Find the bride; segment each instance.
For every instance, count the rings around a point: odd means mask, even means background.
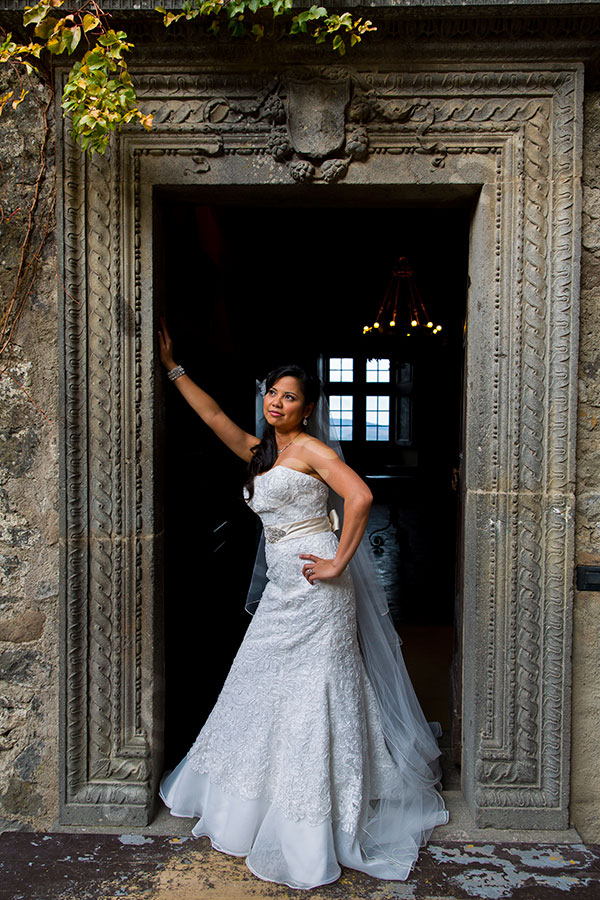
[[[215,849],[245,858],[249,868],[257,877],[305,890],[337,880],[341,864],[384,879],[406,879],[433,828],[449,819],[439,792],[439,749],[410,684],[393,626],[383,608],[367,553],[361,544],[372,499],[369,488],[332,448],[306,431],[319,399],[320,381],[296,366],[280,367],[266,378],[263,408],[266,423],[262,439],[244,431],[174,362],[172,342],[163,319],[159,337],[161,361],[179,391],[217,436],[249,466],[244,498],[263,522],[267,573],[260,602],[212,712],[186,757],[161,783],[161,797],[174,815],[199,818],[191,833],[209,837]],[[343,526],[338,543],[336,514],[328,511],[330,490],[343,499]]]

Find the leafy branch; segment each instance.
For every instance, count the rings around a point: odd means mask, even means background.
[[[18,80],[18,94],[8,90],[0,99],[0,115],[9,101],[15,109],[27,94],[20,71],[42,75],[40,62],[43,55],[50,58],[73,54],[84,44],[86,49],[81,59],[75,62],[69,73],[62,97],[63,108],[72,115],[72,137],[88,152],[105,153],[112,132],[136,119],[148,131],[152,125],[152,116],[143,114],[138,107],[135,91],[124,54],[129,53],[133,47],[124,31],[116,31],[110,27],[110,16],[100,8],[96,0],[85,0],[79,5],[63,9],[66,0],[40,0],[35,6],[25,6],[23,21],[26,27],[34,27],[35,39],[26,44],[14,41],[11,32],[0,39],[0,61],[10,65]],[[315,5],[294,15],[293,8],[294,0],[185,0],[180,12],[167,11],[164,7],[157,7],[166,27],[182,19],[191,20],[201,16],[212,20],[208,31],[217,34],[224,19],[233,37],[249,35],[257,40],[264,36],[264,25],[257,21],[257,14],[269,10],[274,18],[285,15],[290,18],[288,35],[307,35],[320,44],[330,40],[333,50],[341,54],[361,41],[363,35],[375,29],[371,21],[353,17],[349,12],[330,14],[325,7]]]
[[[29,73],[41,74],[39,62],[43,50],[51,57],[74,54],[83,40],[87,48],[81,59],[75,62],[69,73],[63,93],[62,104],[64,109],[72,114],[72,136],[86,150],[103,154],[107,147],[111,132],[136,119],[149,131],[153,117],[145,115],[139,110],[133,85],[124,55],[133,48],[124,31],[116,31],[109,26],[110,18],[94,0],[87,0],[81,5],[70,9],[62,16],[55,12],[64,6],[65,0],[41,0],[34,6],[25,8],[23,20],[25,26],[34,26],[34,35],[38,40],[23,44],[16,43],[8,33],[0,47],[0,62],[10,63],[17,74],[21,88],[19,97],[12,102],[13,108],[20,103],[27,92],[22,86],[18,69],[20,65]],[[0,112],[15,93],[10,91],[0,101]]]
[[[201,16],[213,18],[208,31],[217,35],[221,26],[221,20],[225,19],[228,28],[234,37],[250,35],[257,40],[264,36],[264,26],[256,21],[248,27],[247,18],[249,13],[253,19],[260,11],[270,10],[274,19],[283,15],[291,16],[291,20],[288,32],[290,36],[305,34],[315,39],[316,43],[324,43],[331,37],[333,49],[342,55],[346,52],[346,40],[352,46],[360,42],[365,33],[376,30],[371,21],[353,17],[350,13],[329,14],[326,8],[315,4],[308,9],[293,15],[294,0],[185,0],[179,13],[168,11],[163,7],[156,7],[157,12],[161,13],[166,27],[182,19],[191,20]]]

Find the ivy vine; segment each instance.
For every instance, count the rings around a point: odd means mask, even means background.
[[[152,115],[146,115],[138,108],[136,95],[125,57],[133,48],[125,32],[111,27],[110,16],[93,0],[87,0],[75,6],[65,7],[65,0],[41,0],[35,6],[25,6],[23,21],[26,28],[33,28],[33,38],[27,44],[14,41],[12,33],[5,33],[0,40],[0,61],[11,66],[18,81],[17,91],[7,91],[0,99],[0,114],[9,101],[15,109],[27,93],[20,71],[44,75],[43,61],[45,57],[80,54],[69,73],[63,92],[62,107],[71,116],[73,137],[85,152],[103,154],[107,148],[111,133],[136,120],[148,131],[152,126]],[[342,55],[368,32],[375,30],[371,22],[346,12],[332,14],[323,6],[316,5],[294,13],[294,0],[185,0],[180,12],[167,11],[164,7],[156,7],[166,27],[183,19],[191,20],[201,16],[211,21],[207,31],[216,35],[224,23],[234,37],[250,36],[257,41],[264,36],[264,24],[257,20],[267,11],[274,17],[288,16],[288,36],[306,35],[319,44],[330,42],[332,49]]]

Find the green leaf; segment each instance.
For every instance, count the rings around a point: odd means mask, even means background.
[[[35,35],[46,41],[54,31],[59,21],[59,20],[54,17],[50,16],[40,22],[36,27],[34,31]]]
[[[52,37],[48,40],[46,44],[46,48],[53,54],[58,55],[64,51],[65,47],[64,35],[60,34],[59,36]]]
[[[75,50],[79,43],[81,39],[82,33],[80,26],[76,25],[70,30],[72,35],[71,40],[69,51],[71,53]]]
[[[48,9],[42,2],[33,7],[25,7],[25,11],[23,17],[23,21],[25,26],[32,24],[38,24],[45,18],[48,13]]]
[[[229,27],[233,37],[239,37],[244,36],[247,32],[246,28],[243,22],[239,18],[233,20],[229,23]]]

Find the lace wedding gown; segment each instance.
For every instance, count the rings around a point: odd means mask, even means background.
[[[305,889],[337,880],[341,864],[386,879],[407,879],[422,845],[435,825],[448,821],[442,800],[433,783],[425,784],[410,762],[392,758],[384,739],[376,696],[365,671],[357,639],[353,585],[348,570],[337,579],[310,585],[302,575],[301,552],[332,558],[338,541],[331,530],[279,540],[287,525],[327,514],[328,487],[316,478],[280,464],[257,478],[250,507],[259,514],[265,527],[268,583],[214,708],[184,761],[162,780],[161,797],[175,816],[199,817],[192,834],[209,836],[215,849],[247,858],[247,865],[257,877]]]

